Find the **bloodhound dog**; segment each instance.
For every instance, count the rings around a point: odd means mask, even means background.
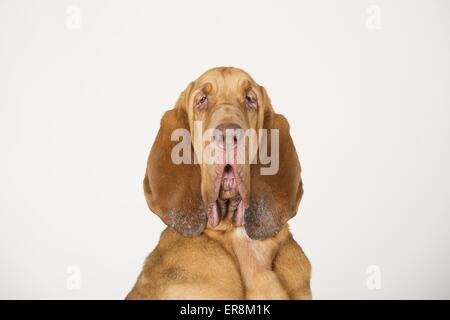
[[[149,155],[143,186],[148,207],[168,226],[161,234],[159,244],[146,259],[141,272],[126,299],[311,299],[310,280],[311,266],[306,256],[289,231],[287,221],[296,214],[303,192],[300,163],[289,130],[289,124],[282,115],[275,113],[265,89],[259,85],[243,70],[230,67],[220,67],[209,70],[187,86],[180,96],[174,108],[166,112],[162,118],[159,131]],[[187,133],[189,139],[180,143],[182,135]],[[207,131],[212,131],[211,138],[205,138]]]

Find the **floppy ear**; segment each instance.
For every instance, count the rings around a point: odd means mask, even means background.
[[[285,117],[279,114],[275,114],[270,106],[265,110],[263,128],[267,130],[267,149],[271,150],[271,129],[279,129],[279,168],[277,174],[269,175],[261,174],[261,168],[266,167],[259,163],[251,166],[251,198],[248,209],[246,209],[244,217],[246,231],[249,237],[253,239],[262,239],[276,235],[282,228],[285,223],[296,214],[303,192],[302,180],[300,175],[301,171],[300,165],[294,144],[289,133],[289,125]],[[271,154],[272,160],[277,155]],[[273,153],[270,150],[268,154]]]
[[[188,119],[187,115],[184,109],[176,106],[174,109],[166,112],[161,121],[161,125],[155,141],[153,145],[148,158],[146,174],[144,180],[144,191],[146,200],[150,210],[157,214],[163,221],[167,225],[171,227],[184,236],[194,236],[200,234],[206,226],[206,216],[203,206],[200,189],[201,178],[200,173],[200,168],[198,164],[175,164],[172,160],[171,156],[172,148],[180,141],[171,141],[171,136],[173,131],[180,128],[189,130]],[[191,155],[194,155],[191,144],[190,149]]]

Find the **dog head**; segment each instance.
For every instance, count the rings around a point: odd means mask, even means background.
[[[283,116],[275,113],[265,89],[259,85],[243,70],[227,67],[210,69],[194,81],[182,92],[174,108],[164,114],[158,134],[149,155],[144,183],[145,196],[150,209],[158,215],[166,224],[185,236],[196,236],[206,227],[215,228],[222,219],[229,218],[235,226],[244,225],[248,236],[254,239],[263,239],[277,234],[288,219],[296,214],[303,191],[298,158],[290,135],[288,122]]]

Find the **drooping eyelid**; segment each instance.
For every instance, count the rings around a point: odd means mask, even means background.
[[[258,95],[254,88],[252,87],[245,93],[244,98],[244,103],[246,106],[248,108],[255,111],[259,109],[258,99]],[[251,98],[249,102],[246,97],[250,97]]]
[[[195,106],[196,102],[197,102],[202,98],[200,97],[205,96],[207,97],[211,94],[212,94],[213,89],[213,85],[209,82],[206,82],[193,91],[192,95],[192,99],[191,104]]]
[[[195,107],[202,97],[206,95],[205,94],[201,88],[199,89],[197,89],[192,93],[191,98],[190,105],[194,106]]]
[[[254,89],[252,88],[248,91],[247,92],[245,96],[245,100],[247,96],[251,97],[253,103],[257,104],[258,102],[258,96]]]

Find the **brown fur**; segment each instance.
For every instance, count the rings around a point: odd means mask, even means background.
[[[149,208],[169,226],[162,234],[158,245],[145,261],[143,269],[127,299],[311,299],[310,284],[310,263],[288,230],[287,221],[296,214],[303,191],[300,173],[300,166],[295,148],[289,133],[289,125],[284,117],[274,112],[266,92],[244,71],[233,68],[216,68],[208,71],[189,85],[181,95],[174,109],[166,112],[161,121],[161,127],[149,156],[144,183],[144,192]],[[252,128],[279,129],[280,147],[280,167],[276,175],[260,175],[260,164],[249,165],[243,169],[243,191],[245,200],[244,227],[234,227],[230,217],[224,217],[217,226],[211,227],[207,222],[206,209],[212,196],[208,193],[213,186],[208,176],[211,169],[205,165],[172,163],[170,153],[176,142],[170,140],[171,132],[177,128],[186,128],[192,132],[193,120],[202,120],[206,127],[214,127],[221,121],[234,121],[245,129]],[[208,109],[201,112],[193,111],[192,106],[198,93],[207,91],[210,98]],[[242,105],[242,96],[250,89],[256,96],[258,108],[255,112]]]

